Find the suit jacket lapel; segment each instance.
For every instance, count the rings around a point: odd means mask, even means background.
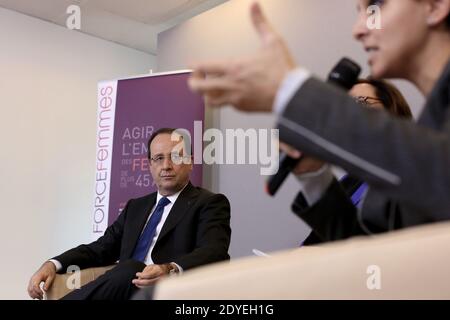
[[[197,195],[198,195],[198,191],[194,188],[190,182],[188,184],[178,197],[169,214],[166,220],[158,238],[158,241],[164,237],[170,230],[172,230],[185,215],[188,211],[194,202]]]

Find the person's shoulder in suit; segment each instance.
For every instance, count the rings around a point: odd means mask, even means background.
[[[223,194],[219,193],[215,193],[209,190],[202,187],[196,186],[195,187],[190,181],[180,193],[179,197],[191,197],[195,199],[201,203],[207,203],[210,201],[224,203],[228,206],[230,206],[230,203],[227,197]],[[140,197],[128,199],[127,206],[128,211],[134,211],[134,209],[141,209],[147,207],[149,203],[156,201],[157,193],[156,191]]]
[[[222,198],[222,199],[227,201],[228,203],[228,199],[224,194],[220,193],[215,193],[207,189],[201,187],[195,186],[192,185],[192,188],[197,192],[199,197],[206,199],[213,197]]]

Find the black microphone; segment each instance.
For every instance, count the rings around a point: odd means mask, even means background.
[[[331,71],[328,75],[327,82],[335,85],[346,90],[350,90],[357,81],[361,70],[360,66],[348,58],[342,58],[338,63]],[[283,153],[280,153],[280,161],[279,168],[276,174],[270,176],[266,185],[266,192],[273,197],[289,174],[296,166],[302,158],[294,159]]]

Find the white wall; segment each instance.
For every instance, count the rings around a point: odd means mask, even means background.
[[[155,68],[156,60],[154,56],[99,39],[46,22],[0,8],[0,134],[1,138],[0,195],[2,204],[0,241],[2,249],[0,280],[0,299],[27,298],[26,287],[29,277],[44,260],[76,245],[90,240],[91,214],[95,160],[96,113],[96,87],[98,81],[147,72]]]
[[[209,176],[211,180],[208,184],[215,191],[224,193],[229,197],[232,207],[232,233],[231,253],[233,257],[249,255],[252,249],[256,248],[266,251],[295,247],[308,234],[308,228],[290,212],[290,205],[298,189],[297,181],[291,177],[284,185],[275,199],[271,199],[264,194],[263,189],[265,178],[258,176],[258,168],[247,166],[218,166],[213,168]],[[274,25],[286,39],[298,63],[304,65],[316,74],[324,78],[336,62],[343,56],[349,56],[362,65],[366,66],[366,57],[360,46],[351,36],[351,28],[356,15],[355,0],[259,0]],[[259,43],[249,21],[249,0],[232,0],[159,35],[158,42],[158,71],[165,71],[186,68],[190,61],[238,56],[245,54],[250,54],[259,48]],[[210,120],[205,127],[216,127],[222,130],[229,128],[267,128],[273,126],[274,120],[271,116],[244,115],[231,109],[224,109],[219,111],[210,111]],[[403,82],[397,82],[417,114],[423,100],[415,89]],[[365,68],[364,76],[368,76]]]

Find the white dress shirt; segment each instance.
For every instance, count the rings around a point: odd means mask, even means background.
[[[156,228],[156,231],[150,245],[146,258],[144,262],[147,265],[154,264],[152,259],[151,254],[155,245],[159,235],[168,216],[173,206],[181,192],[182,192],[186,186],[178,192],[170,196],[165,197],[171,202],[165,206],[161,219]],[[159,200],[163,197],[158,190],[156,202],[147,220],[147,224],[151,216],[155,210]],[[176,264],[181,273],[183,268]],[[144,225],[143,231],[145,229]]]

